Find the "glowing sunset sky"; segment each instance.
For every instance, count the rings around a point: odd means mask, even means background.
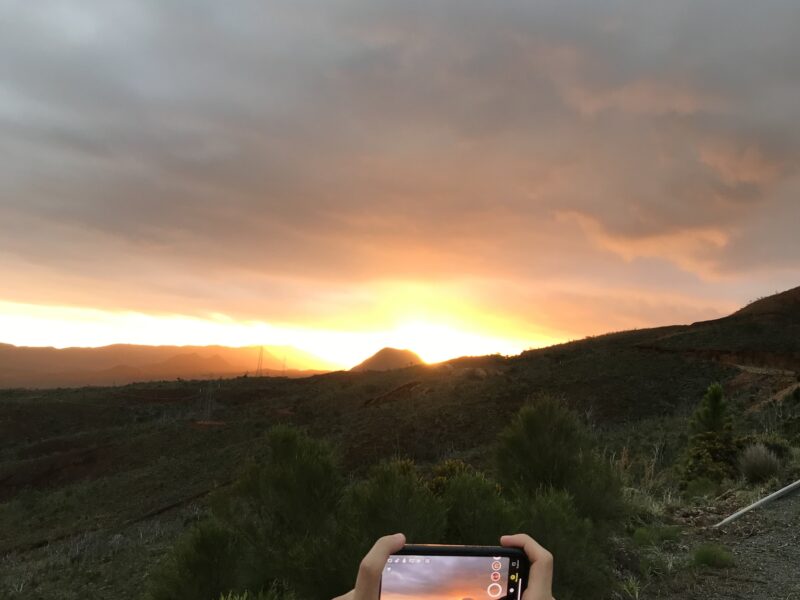
[[[607,331],[720,317],[755,297],[800,285],[800,36],[800,3],[793,1],[485,1],[283,0],[268,2],[11,0],[0,12],[0,342],[28,345],[100,345],[115,342],[160,343],[291,344],[347,367],[386,345],[409,347],[431,361],[466,354],[503,353]]]

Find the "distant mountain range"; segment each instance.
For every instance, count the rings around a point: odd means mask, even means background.
[[[177,379],[203,379],[256,374],[261,347],[189,346],[147,346],[120,344],[96,348],[19,347],[0,343],[0,388],[23,387],[37,388],[127,384],[132,382]],[[756,301],[725,318],[679,326],[666,327],[622,333],[604,337],[619,340],[637,339],[633,346],[644,350],[695,356],[720,362],[800,369],[800,287]],[[336,366],[310,354],[289,346],[263,346],[262,375],[300,377],[336,370]],[[381,371],[405,368],[425,363],[411,350],[385,348],[350,370],[354,372]],[[582,347],[581,341],[523,353],[517,360],[559,353],[565,348]],[[492,361],[491,357],[455,359],[447,362],[454,366]]]
[[[351,369],[351,371],[357,372],[364,371],[384,371],[398,369],[425,363],[418,355],[411,351],[406,349],[383,348],[371,357]]]
[[[19,387],[44,388],[48,387],[122,384],[134,382],[182,378],[204,378],[229,377],[256,373],[261,346],[240,347],[210,346],[148,346],[119,344],[96,348],[82,348],[20,347],[0,343],[0,388]],[[263,346],[262,374],[296,377],[330,371],[335,367],[319,358],[289,346]]]

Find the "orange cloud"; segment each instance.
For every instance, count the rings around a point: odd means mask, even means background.
[[[638,258],[663,258],[672,262],[691,272],[700,273],[710,278],[715,278],[715,254],[723,250],[730,241],[730,233],[720,228],[708,227],[700,227],[692,229],[679,229],[662,233],[638,236],[615,235],[609,232],[598,219],[585,214],[574,212],[562,212],[557,214],[560,220],[577,223],[582,230],[601,248],[614,254],[629,262]]]
[[[703,143],[699,147],[698,153],[701,161],[719,175],[722,181],[729,185],[748,184],[755,184],[762,185],[769,184],[776,180],[784,170],[785,163],[769,159],[757,145],[751,144],[739,144],[726,140],[717,140]]]

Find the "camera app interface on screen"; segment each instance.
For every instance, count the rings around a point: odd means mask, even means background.
[[[508,557],[452,556],[391,556],[384,568],[381,591],[381,600],[477,600],[518,599],[521,595],[519,588],[519,561]]]

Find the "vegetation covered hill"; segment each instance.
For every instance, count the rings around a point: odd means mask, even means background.
[[[412,459],[425,473],[443,461],[456,459],[492,474],[494,449],[498,436],[532,398],[551,397],[571,408],[591,431],[608,460],[618,468],[637,509],[628,533],[668,516],[669,498],[692,497],[679,483],[682,460],[691,442],[688,419],[712,382],[721,382],[737,436],[771,433],[793,440],[789,424],[798,381],[791,361],[799,346],[787,333],[800,318],[795,304],[781,301],[770,311],[747,310],[720,321],[611,334],[527,352],[515,357],[491,356],[459,359],[436,365],[417,365],[389,371],[337,372],[296,379],[281,377],[241,377],[225,380],[162,381],[114,387],[41,390],[16,389],[0,391],[0,556],[0,593],[13,598],[141,598],[155,569],[178,538],[206,515],[213,495],[230,488],[243,464],[264,457],[264,433],[277,424],[296,426],[338,449],[344,469],[354,478],[365,476],[376,463],[396,457]],[[620,581],[650,577],[638,561],[634,566],[623,542],[616,559]],[[719,482],[710,482],[714,495],[720,493]],[[679,525],[689,522],[675,512]]]
[[[646,342],[651,348],[697,354],[707,358],[732,363],[778,367],[794,370],[800,370],[800,287],[786,292],[758,300],[727,317],[711,321],[701,322],[670,332],[659,338]]]

